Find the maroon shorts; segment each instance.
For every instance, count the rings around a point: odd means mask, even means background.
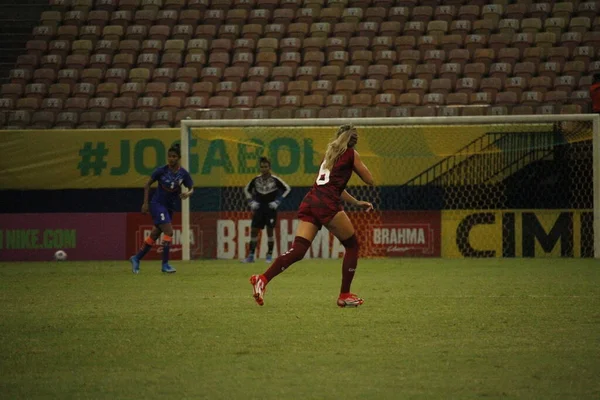
[[[300,205],[298,212],[298,218],[302,221],[309,222],[315,225],[320,229],[324,225],[330,222],[337,213],[344,209],[339,205],[327,204],[320,204],[316,206],[307,203],[304,200]]]

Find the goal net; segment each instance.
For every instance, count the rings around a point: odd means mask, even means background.
[[[243,189],[259,172],[259,158],[264,155],[272,161],[272,172],[291,186],[293,190],[280,206],[275,233],[275,254],[286,251],[293,240],[297,224],[296,211],[303,197],[314,182],[327,145],[341,123],[353,123],[359,131],[357,150],[375,178],[376,187],[368,187],[354,175],[347,189],[354,197],[373,202],[376,208],[372,213],[345,207],[357,231],[363,257],[592,257],[599,254],[594,232],[599,232],[598,218],[594,218],[600,183],[594,154],[598,154],[599,117],[591,115],[468,117],[262,120],[183,120],[181,129],[182,161],[194,176],[196,189],[191,199],[183,202],[182,217],[183,243],[183,259],[209,258],[240,259],[245,257],[250,237],[251,215]],[[323,228],[319,233],[306,257],[335,258],[343,255],[343,246]],[[264,231],[259,238],[256,257],[263,258],[268,248]]]

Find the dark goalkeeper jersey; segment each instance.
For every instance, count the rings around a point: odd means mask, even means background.
[[[247,200],[254,200],[260,203],[261,207],[266,206],[271,202],[285,198],[290,193],[291,189],[285,182],[275,175],[269,175],[264,177],[260,175],[251,180],[244,189],[244,192]]]

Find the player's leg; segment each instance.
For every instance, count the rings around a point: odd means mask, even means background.
[[[301,220],[297,228],[295,237],[291,248],[287,251],[279,256],[263,275],[267,278],[267,282],[272,280],[276,276],[285,270],[294,263],[300,260],[304,257],[319,229],[319,227],[311,222]]]
[[[161,271],[167,273],[176,273],[176,269],[169,265],[169,261],[170,249],[172,241],[173,233],[173,229],[171,221],[172,219],[172,212],[170,209],[164,219],[164,223],[159,226],[163,234],[162,243],[162,266]]]
[[[145,239],[144,243],[138,253],[130,258],[130,261],[132,265],[132,271],[134,274],[138,274],[140,269],[140,261],[152,248],[162,232],[158,225],[162,222],[161,215],[163,215],[168,211],[160,205],[155,204],[151,202],[150,210],[153,221],[155,225],[149,237]]]
[[[337,302],[338,306],[343,307],[356,307],[363,304],[364,300],[351,293],[350,289],[357,265],[359,249],[359,244],[355,234],[354,228],[349,218],[345,212],[341,211],[336,214],[325,226],[332,234],[338,238],[345,248],[345,253],[342,266],[342,280],[340,292]]]
[[[141,260],[151,249],[154,245],[156,241],[159,237],[161,233],[161,230],[156,226],[154,226],[149,236],[145,239],[142,247],[140,250],[135,256],[137,260]]]
[[[129,258],[132,265],[132,271],[135,275],[139,273],[141,259],[151,250],[159,236],[160,236],[161,232],[159,228],[155,226],[151,232],[150,236],[145,239],[143,244],[141,248],[137,254]]]
[[[249,253],[246,258],[241,261],[245,263],[250,263],[254,262],[255,258],[255,252],[257,245],[259,231],[263,229],[265,225],[265,221],[263,211],[259,209],[253,213],[253,216],[251,224],[251,237],[249,247]]]
[[[253,296],[259,305],[264,305],[263,297],[267,283],[290,266],[304,257],[319,229],[319,226],[305,220],[301,220],[296,231],[296,235],[291,248],[286,252],[280,255],[266,271],[261,275],[252,275],[250,281],[253,286]]]
[[[251,234],[249,246],[248,254],[245,260],[243,261],[249,263],[254,262],[255,258],[255,253],[257,245],[259,232],[261,230],[256,226],[251,226]]]
[[[267,222],[266,226],[267,234],[267,241],[268,247],[267,254],[265,260],[268,264],[272,262],[272,257],[274,246],[274,229],[276,222],[276,212],[277,211],[273,210],[270,215]]]

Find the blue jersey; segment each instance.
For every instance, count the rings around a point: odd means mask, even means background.
[[[188,171],[181,167],[176,171],[171,171],[168,165],[165,165],[156,169],[151,175],[151,179],[158,182],[158,186],[152,198],[152,203],[160,204],[172,210],[175,209],[181,190],[182,183],[186,188],[191,189],[193,186],[193,182]]]

